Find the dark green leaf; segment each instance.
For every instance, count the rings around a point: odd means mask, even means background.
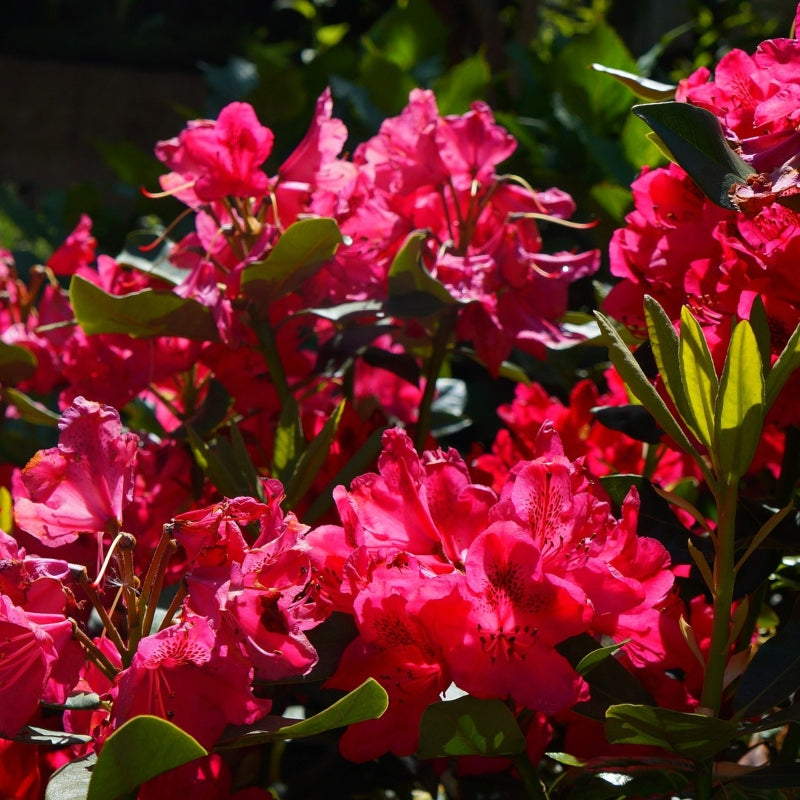
[[[760,646],[748,667],[742,676],[733,701],[733,705],[738,717],[751,716],[768,712],[779,703],[800,689],[800,622],[792,619],[778,633]]]
[[[19,414],[20,418],[33,424],[54,427],[59,423],[60,416],[32,398],[16,389],[9,387],[2,389],[3,400],[15,407]]]
[[[48,708],[53,708],[65,710],[96,710],[102,707],[99,695],[92,693],[79,693],[68,697],[63,704],[48,703],[41,701],[41,705]]]
[[[133,717],[111,734],[105,742],[93,769],[86,800],[117,800],[134,792],[140,784],[166,771],[206,755],[207,751],[192,737],[170,722],[154,716],[144,715]]]
[[[73,276],[70,285],[70,300],[77,320],[87,334],[126,334],[135,338],[146,338],[160,336],[176,336],[205,341],[212,341],[218,339],[218,331],[211,310],[193,299],[180,297],[172,292],[146,289],[125,295],[112,295],[79,276]]]
[[[91,753],[79,759],[69,762],[55,772],[49,779],[45,793],[45,800],[86,800],[89,784],[97,757],[95,753]]]
[[[290,395],[283,405],[275,433],[272,466],[273,476],[285,483],[289,478],[299,458],[306,446],[298,405],[294,397]]]
[[[610,645],[592,651],[582,658],[575,668],[583,678],[608,658],[614,655],[626,644],[632,639],[625,639],[620,642],[616,642]]]
[[[470,105],[473,101],[483,99],[486,94],[486,90],[491,80],[491,70],[485,56],[482,52],[478,52],[448,70],[446,74],[437,79],[431,87],[435,94],[439,112],[442,116],[450,114],[462,114],[469,110]]]
[[[781,728],[786,725],[793,722],[800,724],[800,699],[789,706],[762,718],[757,723],[742,723],[742,730],[746,733],[753,733]]]
[[[275,301],[295,290],[306,280],[314,275],[335,253],[338,246],[343,240],[336,220],[327,218],[300,219],[285,230],[265,259],[248,265],[242,272],[241,286],[244,294],[256,301],[262,310]]]
[[[367,314],[374,315],[382,311],[384,307],[383,302],[376,300],[366,300],[364,301],[353,301],[326,308],[317,308],[305,309],[296,313],[311,314],[335,322],[340,322],[350,317],[359,317]]]
[[[14,385],[31,377],[36,372],[37,360],[31,351],[19,345],[10,344],[0,341],[0,383],[7,385]]]
[[[795,762],[794,764],[774,765],[763,768],[738,777],[735,782],[749,789],[776,789],[800,786],[800,770]]]
[[[715,447],[720,469],[730,482],[738,479],[746,473],[760,441],[764,420],[765,406],[764,402],[765,386],[759,349],[749,321],[743,320],[736,325],[732,335],[720,383],[715,413]]]
[[[228,727],[216,749],[222,750],[238,748],[283,739],[305,738],[360,722],[380,718],[388,706],[388,694],[374,679],[369,678],[365,682],[320,713],[299,722],[280,717],[267,717],[252,726]]]
[[[638,441],[654,444],[660,443],[664,432],[656,423],[651,413],[644,406],[632,404],[623,405],[595,407],[591,409],[592,415],[604,426],[612,430],[618,431]]]
[[[686,103],[664,102],[635,106],[632,111],[650,126],[680,165],[712,201],[727,209],[737,210],[730,198],[730,190],[734,185],[743,183],[755,171],[732,150],[725,140],[717,116],[706,110]]]
[[[209,443],[203,440],[191,426],[186,426],[187,436],[195,461],[206,476],[222,495],[230,498],[249,495],[254,497],[259,495],[258,477],[254,467],[243,469],[230,443],[222,436],[217,437]]]
[[[622,704],[609,707],[606,716],[606,737],[612,743],[649,745],[664,748],[680,756],[695,760],[710,758],[730,744],[737,734],[737,729],[734,723],[717,718],[641,705]]]
[[[86,735],[63,732],[29,725],[25,727],[13,737],[15,741],[47,746],[65,747],[84,744],[88,743],[92,741],[92,737]]]
[[[500,700],[488,700],[465,696],[455,700],[433,703],[424,710],[420,726],[419,757],[424,759],[451,756],[491,756],[514,755],[524,752],[526,744],[525,739],[513,715],[506,705]]]
[[[327,457],[335,437],[346,403],[344,399],[333,412],[318,435],[310,442],[297,461],[293,473],[285,483],[286,498],[284,502],[287,509],[294,508],[311,486]]]

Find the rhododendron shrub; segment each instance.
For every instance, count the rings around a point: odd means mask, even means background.
[[[96,792],[146,798],[189,788],[193,796],[260,797],[285,793],[280,771],[297,738],[344,729],[314,742],[334,764],[332,741],[347,761],[406,765],[418,785],[439,769],[450,796],[467,796],[467,776],[494,772],[532,797],[748,796],[736,749],[762,733],[776,755],[753,777],[780,788],[796,761],[797,621],[787,609],[797,586],[796,566],[785,554],[797,539],[794,372],[800,361],[795,265],[797,41],[766,41],[752,57],[736,51],[679,84],[676,103],[640,107],[678,163],[645,169],[633,184],[634,207],[610,243],[611,287],[594,327],[564,325],[572,284],[598,272],[600,251],[549,242],[554,228],[585,228],[570,196],[554,186],[539,191],[503,167],[517,143],[482,101],[460,114],[441,114],[432,90],[414,89],[403,110],[350,150],[329,89],[319,96],[307,134],[281,164],[267,168],[276,138],[249,103],[234,102],[156,145],[161,191],[186,206],[185,221],[132,234],[116,257],[101,253],[85,214],[47,262],[19,275],[11,254],[0,250],[0,416],[13,446],[0,472],[0,633],[0,729],[2,761],[25,746],[23,793]],[[487,378],[518,377],[513,399],[496,409],[503,427],[491,443],[475,441],[466,411],[484,390],[459,376],[464,356],[481,366]],[[534,360],[582,344],[591,331],[609,350],[586,349],[559,399],[522,373]],[[310,719],[295,723],[283,715],[299,706]],[[20,777],[3,762],[0,787]],[[453,431],[469,456],[451,447]]]

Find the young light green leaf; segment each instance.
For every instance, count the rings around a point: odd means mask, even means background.
[[[76,274],[71,280],[69,291],[70,300],[76,319],[87,334],[114,333],[125,334],[135,338],[149,338],[159,336],[178,336],[203,341],[214,341],[218,339],[218,331],[210,308],[190,298],[183,298],[170,291],[161,291],[146,289],[124,295],[112,295]]]
[[[285,230],[265,259],[249,264],[242,272],[241,285],[243,293],[254,300],[263,308],[293,291],[320,269],[324,263],[334,255],[343,238],[336,221],[330,218],[299,219]]]
[[[689,417],[685,420],[700,441],[711,449],[714,439],[714,412],[719,384],[712,358],[703,331],[687,307],[683,306],[681,313],[681,333],[679,343],[680,366],[688,409]]]
[[[791,375],[800,365],[800,325],[798,325],[787,342],[785,346],[766,377],[765,398],[765,412],[773,405],[783,387]]]
[[[215,749],[222,750],[241,748],[277,740],[304,738],[360,722],[379,718],[388,709],[388,694],[372,677],[320,713],[299,722],[280,717],[267,717],[250,726],[229,726]]]
[[[502,701],[481,699],[465,695],[455,700],[433,703],[424,710],[420,726],[420,738],[418,754],[423,759],[439,757],[470,756],[507,756],[522,753],[525,749],[525,738],[509,708]]]
[[[678,335],[669,317],[655,298],[645,294],[644,301],[644,309],[649,338],[658,369],[666,388],[678,411],[685,421],[689,416],[689,408],[681,372]]]
[[[155,716],[144,715],[131,718],[108,737],[97,759],[90,781],[86,800],[118,800],[131,794],[144,782],[166,771],[206,755],[207,751],[192,737],[170,722]]]
[[[620,704],[609,708],[606,715],[606,736],[610,743],[650,745],[666,749],[680,756],[695,760],[710,758],[730,744],[737,734],[737,728],[734,723],[718,718],[642,705]]]
[[[674,97],[677,86],[663,83],[622,70],[610,68],[594,62],[591,67],[596,71],[608,74],[635,93],[639,98],[650,101],[664,101]]]
[[[678,446],[693,457],[700,467],[709,485],[714,485],[714,480],[705,463],[667,407],[665,403],[643,372],[628,348],[607,318],[599,312],[594,312],[609,349],[609,357],[630,390],[653,416],[664,432],[676,442]]]
[[[634,106],[633,113],[643,119],[654,131],[680,165],[711,200],[724,208],[737,210],[730,197],[730,189],[737,184],[742,184],[755,171],[729,147],[725,141],[718,118],[707,110],[685,103],[669,101]]]
[[[739,479],[748,469],[760,440],[765,411],[765,385],[759,348],[749,322],[742,320],[736,326],[732,335],[720,383],[715,412],[715,451],[720,469],[729,483]]]

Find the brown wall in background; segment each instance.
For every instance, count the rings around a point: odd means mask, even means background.
[[[202,75],[183,72],[156,72],[91,64],[0,58],[0,183],[9,181],[17,185],[25,198],[37,199],[49,189],[69,187],[72,183],[88,181],[103,185],[114,181],[114,175],[94,147],[97,141],[112,143],[130,141],[150,153],[157,140],[176,135],[184,126],[187,112],[202,116],[206,93]]]

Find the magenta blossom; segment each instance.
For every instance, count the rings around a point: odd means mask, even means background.
[[[47,546],[59,546],[74,541],[83,533],[112,534],[120,531],[124,507],[132,500],[135,461],[139,438],[134,433],[124,433],[118,413],[114,408],[78,397],[72,406],[65,410],[59,423],[61,432],[58,446],[38,452],[22,471],[14,503],[16,523]]]

